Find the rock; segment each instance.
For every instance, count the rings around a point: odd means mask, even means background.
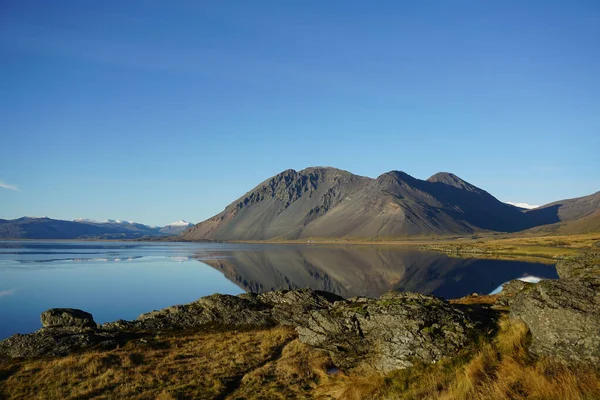
[[[299,289],[291,291],[283,290],[263,293],[257,296],[257,300],[272,307],[271,312],[272,317],[280,324],[289,325],[299,325],[307,322],[312,312],[316,310],[328,309],[337,301],[346,302],[343,298],[334,294],[326,292],[307,289]]]
[[[497,303],[499,305],[505,306],[509,306],[517,293],[524,289],[535,284],[519,280],[512,280],[502,285],[502,291],[498,294]]]
[[[80,350],[96,347],[107,348],[107,349],[116,347],[120,341],[119,334],[107,332],[89,330],[84,332],[78,329],[66,328],[44,328],[34,333],[25,335],[17,334],[0,342],[0,359],[5,358],[28,358],[44,356],[64,356]]]
[[[312,312],[307,322],[297,328],[301,342],[329,351],[335,365],[342,369],[350,369],[364,362],[383,372],[411,366],[414,360],[432,363],[447,355],[451,355],[471,341],[477,324],[458,307],[436,297],[413,293],[388,292],[379,299],[363,299],[359,302],[336,302],[331,308]]]
[[[133,331],[137,328],[135,322],[123,320],[124,319],[120,319],[115,321],[106,323],[100,326],[101,329],[107,331]]]
[[[512,301],[510,315],[514,318],[518,318],[525,322],[532,335],[532,343],[529,350],[534,354],[544,356],[553,356],[573,364],[583,364],[600,365],[600,287],[592,282],[578,279],[545,280],[526,288],[518,293]]]
[[[29,335],[17,335],[0,342],[0,358],[51,356],[59,356],[98,346],[110,347],[136,337],[173,329],[201,328],[212,325],[258,327],[269,327],[279,324],[296,325],[302,341],[317,347],[329,350],[338,368],[351,368],[363,362],[369,362],[378,369],[384,371],[410,366],[415,359],[427,362],[433,362],[453,353],[471,340],[476,325],[485,317],[466,311],[468,307],[450,304],[439,298],[411,293],[390,292],[379,299],[359,298],[346,300],[334,294],[306,289],[289,291],[277,291],[260,294],[244,294],[236,296],[214,294],[188,304],[174,306],[140,315],[135,321],[120,320],[97,326],[90,314],[81,310],[65,309],[52,309],[44,312],[41,317],[44,328]]]
[[[261,294],[246,293],[238,296],[223,295],[217,294],[201,298],[195,302],[184,305],[179,305],[141,315],[134,323],[135,328],[143,330],[156,330],[168,328],[186,328],[197,327],[208,324],[219,324],[223,325],[265,327],[272,326],[278,323],[295,325],[298,321],[306,321],[311,311],[330,307],[334,302],[344,299],[334,294],[306,289],[300,289],[291,291],[274,291]],[[107,328],[115,327],[113,322],[110,326],[105,324]],[[119,324],[123,327],[123,321]]]
[[[96,328],[97,326],[91,314],[78,309],[64,308],[53,308],[43,312],[41,315],[41,322],[44,327],[64,327],[87,328]]]
[[[557,272],[561,279],[567,279],[572,278],[595,281],[600,281],[600,253],[583,253],[568,258],[564,260],[559,261],[556,266]]]
[[[214,324],[240,326],[268,327],[276,324],[270,314],[270,307],[257,301],[246,298],[228,295],[216,294],[199,299],[195,302],[184,305],[178,305],[140,315],[134,324],[137,329],[154,331],[164,329],[197,327],[208,324]]]

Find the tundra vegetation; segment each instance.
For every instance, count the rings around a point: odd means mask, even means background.
[[[300,342],[294,329],[289,327],[243,330],[200,330],[131,341],[122,347],[108,351],[88,351],[63,357],[16,361],[0,364],[1,397],[9,399],[101,399],[120,398],[143,399],[250,399],[254,398],[273,399],[303,398],[340,399],[591,399],[600,396],[600,370],[588,367],[573,367],[548,357],[534,357],[527,350],[531,339],[527,327],[521,322],[503,316],[498,322],[498,332],[492,336],[482,336],[475,342],[455,355],[432,364],[416,363],[410,368],[381,373],[364,367],[346,372],[331,370],[332,364],[328,354]]]

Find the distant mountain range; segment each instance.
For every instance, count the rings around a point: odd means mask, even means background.
[[[554,232],[600,231],[600,192],[582,198],[560,201],[530,210],[503,203],[485,191],[450,173],[440,172],[423,181],[400,171],[386,172],[375,179],[356,175],[349,172],[329,167],[312,167],[301,171],[287,170],[265,181],[226,207],[223,212],[190,228],[180,236],[185,240],[252,240],[321,238],[382,239],[416,236],[467,234],[484,231],[513,232],[542,228]]]
[[[51,219],[46,217],[24,217],[13,220],[6,220],[0,219],[0,238],[21,239],[135,239],[145,237],[170,236],[180,234],[194,224],[181,220],[162,227],[150,226],[130,221],[113,220],[99,221],[81,218],[71,221]]]
[[[420,180],[400,171],[390,171],[374,179],[329,167],[313,167],[299,171],[287,170],[265,181],[226,207],[224,211],[211,218],[196,225],[182,220],[160,227],[150,226],[130,221],[113,220],[99,221],[80,218],[73,221],[56,220],[45,217],[25,217],[14,220],[0,220],[0,238],[25,239],[135,239],[145,237],[172,236],[191,241],[220,240],[253,240],[331,238],[362,239],[388,239],[417,236],[460,235],[485,232],[577,233],[600,231],[600,192],[580,198],[559,201],[532,209],[509,204],[500,201],[487,192],[450,173],[438,173],[425,180]]]

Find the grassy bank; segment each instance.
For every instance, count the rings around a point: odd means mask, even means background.
[[[447,242],[423,243],[418,247],[443,252],[460,256],[484,256],[499,258],[517,258],[521,259],[534,257],[552,259],[560,259],[581,252],[600,250],[600,233],[557,236],[527,236],[487,237],[456,240],[451,240]]]
[[[600,370],[571,368],[550,359],[534,359],[526,350],[530,338],[526,327],[505,317],[500,319],[498,334],[493,337],[482,337],[477,345],[465,349],[454,357],[434,364],[418,364],[411,368],[383,375],[365,368],[346,373],[328,373],[331,363],[328,356],[299,342],[294,330],[282,327],[264,330],[192,332],[131,342],[122,348],[109,351],[93,351],[61,358],[37,360],[0,364],[0,399],[103,399],[120,398],[143,399],[284,399],[290,398],[347,399],[590,399],[600,397]]]
[[[322,245],[370,245],[401,246],[442,252],[459,257],[466,257],[512,259],[531,261],[551,262],[580,252],[591,251],[598,251],[600,247],[600,233],[594,233],[567,235],[556,235],[540,236],[521,234],[477,234],[469,236],[434,237],[417,237],[402,239],[336,239],[314,238],[294,240],[247,241],[243,243],[301,244]]]

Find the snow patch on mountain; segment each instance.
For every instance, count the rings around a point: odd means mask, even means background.
[[[86,223],[99,223],[101,222],[96,220],[84,218],[76,218],[78,219],[74,219],[73,222]]]
[[[506,203],[514,206],[517,207],[528,209],[534,209],[540,207],[540,205],[533,205],[523,202],[509,202],[507,201]]]
[[[180,220],[175,222],[165,225],[167,226],[178,227],[186,226],[190,226],[194,224],[189,222],[188,222],[184,220]]]

